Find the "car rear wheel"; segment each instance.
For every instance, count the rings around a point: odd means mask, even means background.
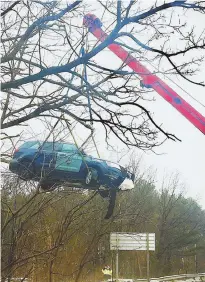
[[[43,182],[39,182],[40,189],[43,191],[53,191],[56,187],[55,183],[47,182],[41,181]]]
[[[104,198],[108,198],[109,196],[109,190],[100,190],[98,191],[101,197]]]
[[[34,176],[35,173],[34,168],[34,164],[29,160],[25,159],[21,161],[19,167],[19,172],[18,174],[20,179],[27,181],[27,180],[31,180]]]

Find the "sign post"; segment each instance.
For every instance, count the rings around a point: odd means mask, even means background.
[[[149,260],[150,262],[149,253],[149,235],[147,232],[146,236],[147,246],[147,282],[151,281],[150,280],[150,271],[149,266],[150,268],[150,264]]]
[[[113,266],[114,268],[113,259],[113,251],[112,253],[112,276],[111,277],[112,281],[110,282],[113,282]]]
[[[118,282],[119,274],[119,253],[117,249],[116,251],[116,282]]]
[[[116,282],[120,281],[119,280],[119,250],[131,250],[142,251],[146,251],[147,257],[147,282],[150,282],[150,264],[149,251],[155,251],[155,233],[127,233],[117,232],[115,233],[111,233],[110,236],[110,250],[115,250],[116,252]]]

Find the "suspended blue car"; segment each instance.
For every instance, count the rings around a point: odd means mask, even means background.
[[[49,190],[64,183],[68,186],[85,189],[98,190],[101,195],[105,197],[108,195],[108,191],[113,190],[118,191],[121,189],[129,189],[133,188],[134,175],[122,167],[114,163],[100,159],[95,158],[86,154],[84,151],[79,149],[73,144],[58,142],[27,141],[15,151],[13,157],[10,163],[9,168],[12,172],[17,174],[22,180],[34,180],[39,181],[42,189],[45,190]]]

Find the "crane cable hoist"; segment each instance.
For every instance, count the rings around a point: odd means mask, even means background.
[[[121,59],[125,65],[129,66],[134,72],[142,78],[141,82],[141,86],[153,89],[176,109],[198,129],[205,135],[205,117],[201,114],[187,102],[179,95],[169,86],[156,75],[152,73],[128,52],[118,44],[112,43],[107,46],[108,50],[109,49]],[[92,33],[99,41],[104,42],[109,35],[101,29],[102,23],[99,18],[92,14],[88,14],[84,16],[83,23],[88,29],[88,31]]]

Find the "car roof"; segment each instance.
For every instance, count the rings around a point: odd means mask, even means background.
[[[29,146],[35,146],[37,144],[40,146],[38,147],[43,147],[49,145],[60,146],[60,147],[64,145],[67,145],[73,148],[74,149],[80,150],[78,149],[78,148],[76,144],[68,142],[51,141],[47,141],[35,140],[28,140],[30,141],[26,141],[20,145],[20,149],[21,147],[25,147],[28,143]],[[84,150],[80,149],[82,151]]]
[[[65,144],[76,145],[74,143],[61,141],[53,141],[47,140],[49,141],[35,140],[29,140],[24,142],[23,141],[23,145],[25,143],[31,142],[46,143],[58,143]]]

